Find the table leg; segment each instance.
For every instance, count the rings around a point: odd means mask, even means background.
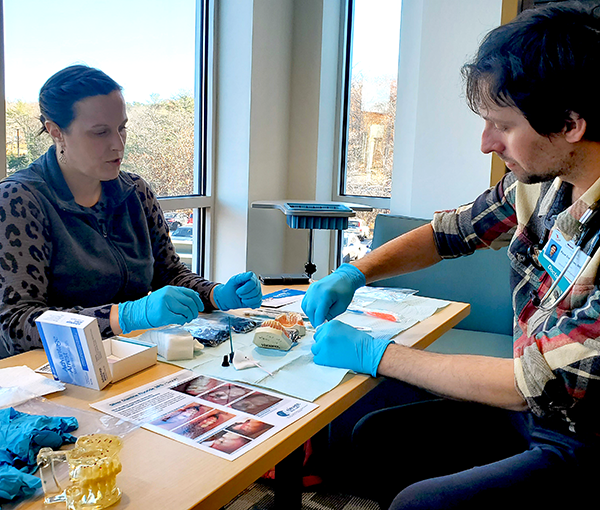
[[[275,472],[275,510],[301,510],[302,504],[302,470],[305,453],[304,452],[304,447],[300,446],[276,465]]]

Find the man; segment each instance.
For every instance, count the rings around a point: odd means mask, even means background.
[[[522,13],[515,20],[488,33],[473,61],[463,67],[469,106],[485,120],[480,150],[501,156],[509,171],[497,186],[483,193],[472,204],[434,214],[433,222],[393,240],[352,264],[343,264],[334,273],[310,286],[302,307],[317,330],[313,347],[314,362],[392,378],[447,398],[385,411],[366,418],[357,433],[360,471],[387,505],[398,491],[391,508],[483,508],[504,503],[519,508],[571,502],[579,506],[592,499],[592,475],[599,472],[600,434],[600,291],[597,280],[600,255],[596,249],[600,222],[595,212],[600,202],[600,96],[596,81],[600,68],[600,19],[590,10],[572,3],[551,5]],[[494,248],[509,244],[514,313],[514,360],[468,355],[448,355],[416,350],[374,338],[333,319],[347,308],[357,288],[377,280],[427,267],[443,259],[469,255],[477,249]],[[570,269],[580,273],[570,289],[562,283],[552,290],[552,278],[542,267],[540,252],[551,237],[561,243],[561,250],[581,251]],[[370,435],[384,436],[384,429],[395,433],[382,449],[365,446]]]

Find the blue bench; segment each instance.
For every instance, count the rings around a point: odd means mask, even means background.
[[[510,265],[505,248],[498,250],[479,250],[470,256],[449,260],[444,260],[433,266],[417,272],[375,282],[374,286],[389,286],[419,290],[419,295],[469,303],[471,307],[470,315],[464,319],[453,329],[434,342],[428,349],[434,352],[489,355],[499,357],[512,357],[512,334],[513,314],[509,282]],[[431,221],[397,215],[381,214],[376,217],[372,246],[372,250],[400,235]]]

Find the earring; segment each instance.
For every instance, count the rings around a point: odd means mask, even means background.
[[[65,155],[65,150],[64,146],[61,146],[58,157],[59,162],[65,164],[67,160],[66,156]]]

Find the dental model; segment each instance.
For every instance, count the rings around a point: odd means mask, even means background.
[[[285,329],[293,329],[297,331],[300,336],[304,336],[306,333],[306,328],[303,321],[301,314],[294,312],[287,312],[279,315],[274,319],[281,324]]]
[[[253,343],[259,347],[270,349],[274,349],[286,351],[290,349],[296,344],[300,334],[294,329],[287,329],[278,321],[274,319],[269,319],[264,321],[260,327],[256,329],[254,336]]]
[[[44,503],[51,504],[65,501],[67,510],[100,510],[110,506],[121,499],[121,491],[116,485],[116,476],[122,468],[119,458],[119,453],[122,447],[122,440],[117,436],[102,433],[82,436],[77,440],[74,449],[63,451],[53,451],[50,447],[42,448],[37,457],[37,463],[40,468],[40,475],[45,495]],[[59,484],[55,471],[55,463],[67,463],[69,467],[69,486],[63,487]]]

